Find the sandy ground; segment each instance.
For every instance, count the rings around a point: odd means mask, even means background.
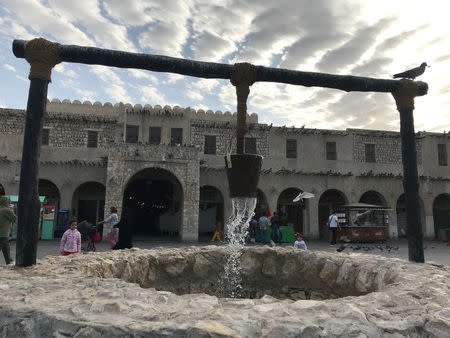
[[[353,252],[397,258],[408,260],[408,244],[406,239],[389,242],[379,245],[371,243],[359,244],[360,249],[356,251],[358,244],[349,244],[343,252]],[[425,261],[450,266],[450,245],[444,242],[438,241],[424,241],[424,247]],[[210,243],[206,241],[192,244],[163,240],[149,239],[147,240],[138,240],[133,243],[135,247],[145,249],[160,247],[173,247],[200,246],[209,245]],[[41,240],[38,244],[38,259],[42,258],[48,255],[59,255],[59,240]],[[330,246],[328,242],[320,241],[306,241],[309,250],[320,251],[335,252],[339,245],[335,246]],[[101,252],[109,250],[109,244],[103,241],[96,244],[96,249]],[[11,241],[11,256],[15,261],[16,245],[15,241]],[[3,255],[0,253],[0,265],[5,263]],[[280,246],[292,246],[292,244],[284,243]],[[389,247],[398,248],[398,250],[391,249],[389,253]],[[217,242],[213,245],[226,245],[223,243],[217,244]],[[251,244],[254,245],[261,245],[259,244]]]

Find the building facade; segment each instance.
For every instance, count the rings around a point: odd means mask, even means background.
[[[68,210],[70,217],[95,222],[106,217],[110,206],[129,208],[134,237],[164,237],[185,241],[196,241],[213,233],[215,221],[219,219],[226,222],[232,211],[224,165],[224,156],[235,151],[235,114],[176,107],[120,104],[60,101],[55,99],[48,103],[41,140],[39,193],[58,210]],[[336,206],[360,202],[379,205],[389,208],[389,237],[405,236],[406,226],[405,199],[402,185],[403,173],[400,135],[396,132],[353,129],[333,130],[285,127],[260,124],[256,113],[246,117],[249,128],[245,141],[245,152],[264,156],[258,189],[257,216],[277,209],[284,224],[290,225],[310,238],[328,238],[326,223],[329,214]],[[441,226],[450,225],[450,173],[448,159],[450,144],[449,133],[416,133],[421,220],[424,236],[435,239]],[[25,117],[25,110],[0,109],[0,194],[18,195]],[[297,203],[291,201],[302,191],[312,192],[316,197]]]

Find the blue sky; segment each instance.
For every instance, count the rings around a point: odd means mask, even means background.
[[[134,0],[78,0],[1,0],[0,8],[0,107],[25,108],[29,85],[28,75],[29,66],[25,60],[14,58],[11,46],[13,39],[29,39],[41,37],[63,44],[73,44],[231,64],[243,61],[262,66],[380,78],[390,78],[394,74],[426,62],[432,66],[418,79],[427,82],[430,88],[428,96],[416,98],[415,121],[416,130],[441,132],[450,129],[450,82],[448,74],[450,67],[450,32],[445,1],[391,1],[270,0],[179,0],[144,1]],[[201,79],[171,74],[63,63],[54,68],[48,94],[50,100],[54,98],[84,101],[178,106],[217,111],[236,111],[235,89],[227,80]],[[260,123],[315,128],[338,129],[353,128],[399,130],[399,119],[393,98],[389,94],[373,93],[347,93],[336,90],[267,83],[257,83],[252,86],[248,102],[248,113],[258,113]]]

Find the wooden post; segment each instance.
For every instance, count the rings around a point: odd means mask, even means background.
[[[415,137],[413,113],[414,107],[414,97],[419,95],[417,86],[411,80],[401,80],[403,85],[398,88],[398,90],[392,93],[396,102],[398,110],[400,114],[400,130],[402,146],[402,157],[404,177],[403,182],[406,200],[407,231],[409,260],[415,262],[424,263],[423,235],[420,217],[419,195],[418,191],[419,187],[417,164],[417,157]]]
[[[248,129],[246,123],[247,106],[246,103],[250,91],[249,87],[256,81],[256,71],[254,66],[249,63],[239,63],[234,65],[230,82],[236,87],[237,101],[237,113],[236,136],[236,154],[244,154],[244,139]]]
[[[41,39],[35,39],[28,42],[26,46],[25,58],[30,63],[31,67],[29,76],[30,84],[27,106],[22,157],[19,190],[18,213],[18,226],[16,250],[16,265],[24,267],[36,264],[37,246],[39,225],[40,205],[38,191],[39,158],[40,152],[40,139],[46,106],[48,84],[50,81],[51,70],[55,64],[59,63],[57,56],[57,44]]]

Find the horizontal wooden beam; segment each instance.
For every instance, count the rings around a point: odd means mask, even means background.
[[[151,54],[134,53],[98,48],[73,45],[59,45],[58,48],[60,61],[67,62],[101,65],[122,68],[129,68],[140,69],[158,72],[166,72],[202,78],[231,79],[233,65],[198,61]],[[345,91],[376,92],[395,92],[401,84],[401,80],[381,79],[344,75],[337,75],[324,73],[308,72],[260,66],[256,66],[256,82],[271,82],[304,86],[309,87],[318,87],[331,88]],[[19,58],[24,58],[27,40],[13,40],[13,54]],[[429,89],[427,83],[416,81],[419,96],[425,95]]]

